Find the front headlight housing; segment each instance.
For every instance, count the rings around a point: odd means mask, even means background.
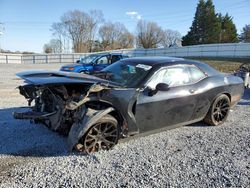
[[[76,69],[73,67],[63,67],[62,70],[70,71],[74,71]]]

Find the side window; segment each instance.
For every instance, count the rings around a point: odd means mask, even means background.
[[[173,68],[169,68],[163,69],[157,72],[152,78],[149,82],[148,85],[150,88],[155,89],[156,85],[159,83],[164,83],[169,85],[170,87],[184,85],[188,84],[191,82],[189,74],[187,68],[183,67],[171,67]]]
[[[206,77],[206,75],[198,68],[194,66],[190,67],[189,66],[189,70],[191,75],[192,82],[197,82],[202,79]]]
[[[105,56],[102,57],[97,60],[97,64],[108,64],[108,58]]]
[[[120,56],[116,55],[113,55],[111,59],[111,63],[113,63],[121,59]]]

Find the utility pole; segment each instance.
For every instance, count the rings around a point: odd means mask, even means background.
[[[3,23],[0,22],[0,54],[2,52],[1,45],[1,37],[4,33],[4,29],[5,31]]]

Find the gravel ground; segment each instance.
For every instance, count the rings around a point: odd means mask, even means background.
[[[0,65],[0,113],[0,187],[76,187],[80,186],[93,187],[249,187],[250,183],[250,90],[248,89],[240,102],[231,112],[227,122],[223,126],[215,127],[207,126],[202,123],[198,123],[148,136],[134,139],[119,144],[109,151],[104,151],[91,155],[83,155],[72,153],[67,153],[66,142],[66,138],[50,131],[42,125],[36,125],[27,121],[13,120],[11,113],[15,110],[23,110],[19,106],[26,105],[25,99],[19,95],[14,88],[20,84],[20,80],[15,80],[14,72],[30,69],[58,69],[60,65]]]

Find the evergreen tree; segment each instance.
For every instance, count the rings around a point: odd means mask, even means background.
[[[205,44],[218,43],[219,41],[220,32],[221,26],[220,21],[217,14],[215,13],[215,9],[212,0],[208,0],[205,5],[205,13],[203,22],[204,26],[204,34],[203,39],[201,42],[201,44]]]
[[[222,43],[233,43],[238,41],[237,34],[237,30],[235,25],[232,20],[232,16],[231,18],[227,13],[224,17],[220,15],[221,29],[220,34],[220,38],[219,42]]]
[[[243,29],[241,34],[240,35],[240,40],[243,42],[250,42],[250,24],[246,25],[245,26]]]
[[[204,25],[202,21],[203,20],[204,20],[205,2],[204,0],[200,0],[196,8],[195,16],[189,31],[187,35],[183,37],[182,45],[192,45],[199,44],[199,40],[200,42],[202,40],[202,36],[204,36]]]
[[[208,1],[200,0],[198,3],[196,10],[195,16],[189,31],[186,36],[183,37],[182,45],[186,45],[207,44],[225,42],[236,42],[237,40],[237,33],[236,28],[233,22],[231,17],[227,14],[223,16],[220,14],[216,14],[214,6],[212,0],[206,0]]]

